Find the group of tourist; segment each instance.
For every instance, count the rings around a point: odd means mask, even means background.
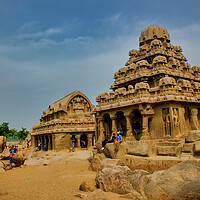
[[[106,131],[102,132],[104,133],[104,140],[102,142],[102,150],[104,150],[106,144],[109,143],[114,143],[115,152],[116,151],[120,150],[119,149],[119,144],[122,143],[122,136],[119,130],[117,133],[117,135],[116,137],[114,132],[113,134],[110,140],[109,141],[108,134],[107,135]]]
[[[13,154],[17,153],[18,149],[18,146],[11,146],[7,147],[9,148],[10,157],[9,155],[10,159],[10,164],[12,164],[12,162]]]

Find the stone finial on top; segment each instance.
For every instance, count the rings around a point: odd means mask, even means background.
[[[158,25],[152,25],[142,30],[141,35],[139,38],[139,40],[140,46],[144,44],[144,42],[149,41],[156,39],[166,39],[167,42],[170,42],[170,37],[166,28],[162,27]]]

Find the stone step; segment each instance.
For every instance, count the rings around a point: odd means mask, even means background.
[[[157,143],[157,146],[177,146],[181,143],[175,142],[161,142]]]
[[[177,146],[157,146],[157,155],[162,156],[176,156],[176,152]]]
[[[193,158],[193,154],[191,153],[182,153],[181,156],[182,159],[189,159]]]

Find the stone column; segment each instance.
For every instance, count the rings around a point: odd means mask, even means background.
[[[31,136],[31,142],[34,149],[36,146],[36,136]]]
[[[117,131],[117,116],[115,115],[110,115],[110,117],[112,121],[112,133],[115,133],[116,135]]]
[[[194,108],[193,108],[191,109],[190,110],[190,118],[191,126],[192,130],[197,130],[198,128],[198,109]]]
[[[77,142],[76,145],[77,148],[80,148],[80,135],[76,135]]]
[[[103,117],[99,117],[100,127],[100,131],[99,129],[100,134],[99,137],[99,141],[103,141],[104,137],[103,131],[105,131],[103,124],[104,118]]]
[[[141,139],[144,140],[149,140],[150,138],[149,133],[148,120],[149,116],[145,115],[142,115],[143,119],[142,128],[142,135]]]
[[[87,144],[88,142],[87,146],[88,148],[92,146],[92,134],[87,134]]]
[[[126,117],[126,121],[127,127],[126,126],[127,131],[126,136],[126,140],[131,141],[136,140],[134,136],[133,135],[132,123],[132,119],[130,115],[131,114],[125,114],[124,116]]]

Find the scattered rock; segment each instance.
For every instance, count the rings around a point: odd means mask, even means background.
[[[24,164],[25,160],[25,158],[22,154],[18,153],[16,153],[15,155],[14,153],[12,160],[13,160],[13,164],[14,162],[16,166],[20,166]]]
[[[86,200],[107,200],[105,193],[106,192],[101,191],[103,190],[97,189],[99,190],[95,190],[95,191],[90,193],[82,199]]]
[[[93,171],[97,171],[100,166],[101,163],[104,158],[105,160],[105,156],[102,152],[101,154],[96,154],[91,162],[89,166],[89,170]]]
[[[112,166],[114,167],[106,168],[101,169],[103,170],[98,170],[96,177],[96,186],[106,192],[112,192],[120,194],[125,194],[130,193],[133,188],[132,189],[131,181],[132,177],[131,176],[132,173],[130,169],[126,166]]]
[[[91,186],[93,185],[87,181],[85,181],[80,185],[79,190],[87,192],[89,191],[92,192],[95,190],[94,187],[95,186]]]
[[[118,164],[120,160],[121,159],[115,159],[105,158],[101,163],[99,169],[100,170],[104,169],[102,168],[107,168],[112,167]]]
[[[81,198],[82,200],[85,196],[86,198],[86,194],[80,193],[76,194],[73,196]]]

